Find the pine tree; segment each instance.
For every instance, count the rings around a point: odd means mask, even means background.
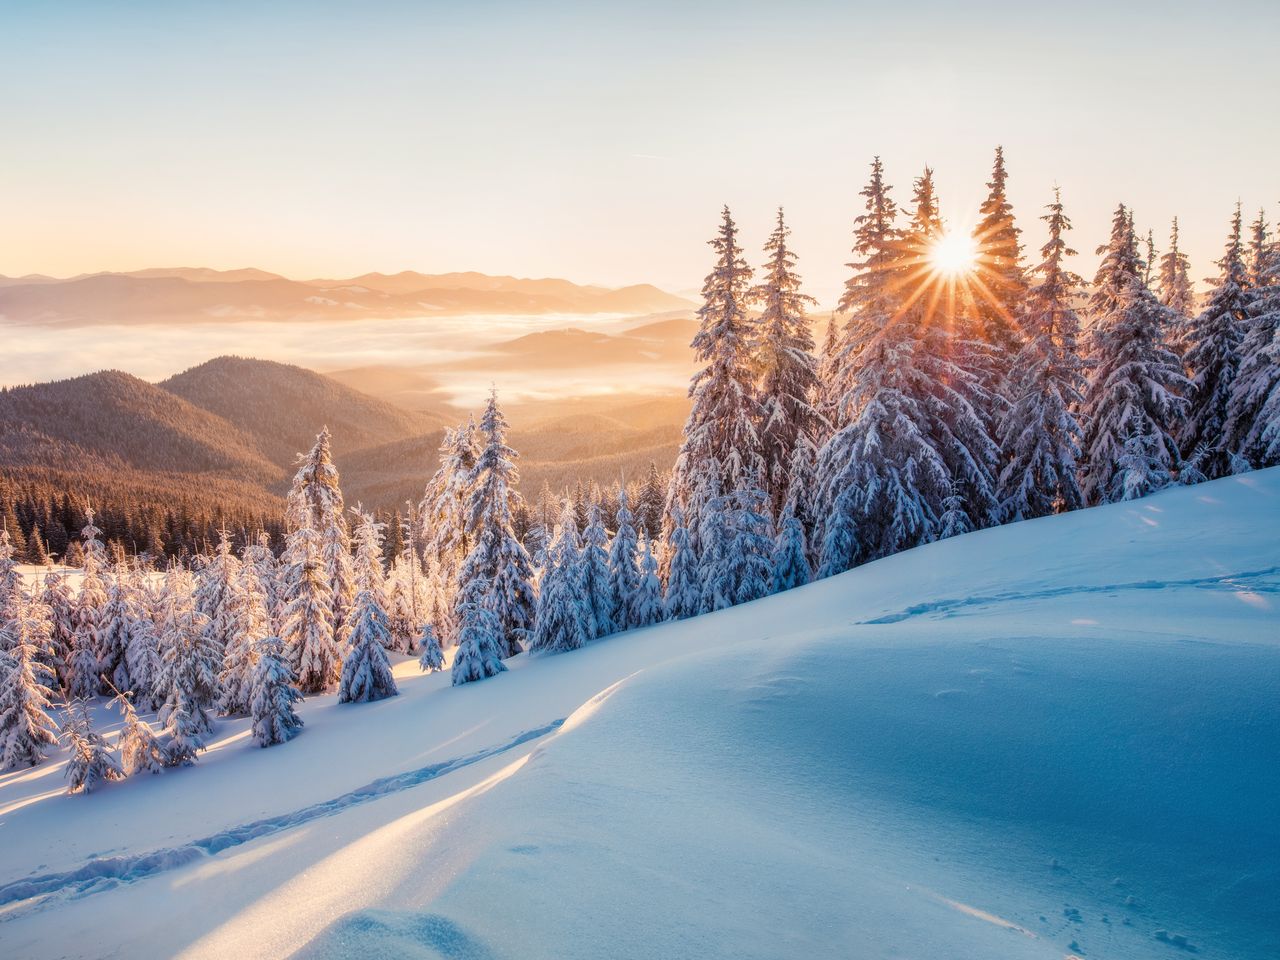
[[[768,258],[763,282],[751,291],[752,299],[761,306],[755,354],[760,373],[760,438],[764,479],[772,515],[778,515],[787,496],[792,455],[799,439],[811,440],[819,434],[819,415],[814,406],[817,393],[817,369],[812,332],[804,309],[817,301],[800,292],[801,281],[795,271],[796,257],[786,244],[789,233],[780,207],[776,226],[764,248]]]
[[[281,567],[270,545],[270,536],[265,532],[260,530],[254,543],[245,547],[242,560],[243,567],[251,568],[261,589],[268,616],[268,635],[278,636],[283,626],[284,600],[282,593]]]
[[[1280,449],[1268,450],[1268,436],[1275,436],[1280,420],[1280,339],[1276,333],[1280,328],[1280,242],[1268,241],[1261,215],[1255,224],[1249,278],[1249,307],[1239,351],[1240,360],[1229,403],[1224,445],[1240,460],[1256,469],[1280,464]]]
[[[635,516],[639,527],[651,538],[659,536],[662,528],[662,519],[665,506],[665,484],[655,462],[651,460],[636,503]]]
[[[257,568],[249,564],[241,564],[234,590],[233,626],[231,637],[224,650],[218,680],[220,708],[227,715],[248,714],[252,709],[253,687],[259,646],[271,633],[270,618],[267,607],[267,593],[260,581]]]
[[[102,610],[102,628],[99,635],[100,646],[97,652],[97,673],[118,688],[126,690],[132,689],[133,683],[128,669],[127,652],[134,619],[136,614],[132,594],[132,578],[127,563],[121,558],[116,561],[107,584],[106,601]]]
[[[1020,231],[1016,225],[1006,191],[1007,175],[1002,147],[998,146],[995,153],[992,178],[987,184],[990,193],[979,209],[980,219],[973,232],[977,268],[983,291],[973,302],[977,335],[991,350],[996,362],[996,377],[1001,378],[1007,373],[1011,360],[1018,352],[1022,339],[1018,320],[1021,304],[1028,291],[1021,258]],[[998,380],[985,385],[991,393],[997,392],[1002,383]]]
[[[303,525],[289,534],[284,558],[286,603],[282,636],[288,661],[303,693],[312,694],[325,692],[337,680],[340,661],[331,618],[333,610],[319,532],[309,525]]]
[[[98,666],[99,652],[102,648],[103,612],[108,600],[101,573],[105,559],[105,551],[99,539],[101,530],[94,525],[94,511],[89,508],[85,527],[81,530],[83,575],[73,609],[74,629],[67,676],[69,696],[87,699],[96,695],[100,686]]]
[[[1041,249],[1043,260],[1033,273],[1038,280],[1028,295],[1023,316],[1025,342],[1014,363],[1009,379],[1010,405],[1000,425],[998,434],[1003,465],[999,480],[1000,513],[1004,523],[1080,508],[1083,501],[1077,479],[1082,431],[1074,413],[1080,402],[1084,381],[1079,353],[1079,320],[1072,305],[1083,282],[1065,267],[1064,258],[1076,255],[1067,245],[1063,234],[1072,227],[1064,212],[1058,191],[1043,220],[1049,225],[1049,240]]]
[[[1128,211],[1122,204],[1115,213],[1110,241],[1098,250],[1102,256],[1090,301],[1092,321],[1091,366],[1080,415],[1085,428],[1080,489],[1089,505],[1121,499],[1139,489],[1147,493],[1170,482],[1181,461],[1171,430],[1187,408],[1181,394],[1189,387],[1178,357],[1166,345],[1162,336],[1168,314],[1142,282],[1133,225]],[[1128,468],[1137,462],[1132,455],[1140,449],[1150,461],[1140,476]],[[1121,463],[1127,450],[1131,456]]]
[[[962,491],[978,524],[990,523],[996,511],[992,469],[997,453],[978,409],[993,401],[973,373],[959,365],[946,318],[938,316],[939,291],[929,289],[928,254],[941,228],[929,170],[916,183],[916,208],[910,228],[900,236],[881,211],[893,209],[876,166],[866,194],[868,213],[859,219],[857,250],[868,252],[860,268],[880,275],[849,282],[845,303],[854,313],[847,328],[838,382],[846,387],[837,412],[840,425],[819,455],[818,482],[825,522],[820,575],[824,577],[937,537],[945,499],[954,486]]]
[[[575,513],[572,503],[566,502],[548,557],[548,563],[539,593],[535,625],[531,638],[531,650],[536,652],[560,653],[581,648],[589,638],[585,629],[586,605],[582,587],[582,574]]]
[[[254,673],[252,703],[252,737],[261,748],[286,742],[298,734],[304,724],[293,706],[304,698],[295,685],[295,678],[283,654],[283,644],[279,638],[272,636],[260,641]]]
[[[1161,257],[1158,281],[1159,301],[1172,312],[1172,330],[1169,338],[1171,347],[1179,346],[1195,307],[1195,300],[1188,259],[1179,246],[1179,226],[1176,216],[1171,224],[1170,249]]]
[[[398,693],[386,651],[391,641],[385,613],[372,590],[362,589],[357,595],[350,632],[349,649],[343,662],[338,702],[367,702],[394,696]]]
[[[57,744],[57,727],[49,713],[50,700],[48,686],[53,673],[38,657],[47,646],[50,626],[47,614],[38,601],[27,596],[19,585],[9,597],[5,609],[4,632],[8,638],[7,649],[0,656],[0,767],[7,770],[36,765],[44,759],[45,748]]]
[[[190,575],[179,567],[170,570],[166,580],[160,629],[163,667],[159,686],[166,696],[157,716],[164,729],[166,764],[171,766],[190,765],[199,751],[204,749],[213,724],[209,714],[217,700],[218,652],[209,640],[206,617],[197,610]]]
[[[91,792],[102,783],[124,779],[124,774],[104,738],[93,729],[87,701],[75,700],[68,703],[62,733],[70,749],[70,755],[66,767],[69,794]]]
[[[1242,214],[1237,204],[1223,258],[1218,262],[1222,272],[1204,309],[1187,327],[1185,364],[1192,383],[1187,394],[1189,407],[1179,433],[1183,454],[1189,458],[1195,456],[1196,467],[1209,480],[1233,473],[1233,451],[1228,445],[1226,430],[1234,384],[1240,363],[1240,351],[1251,308],[1242,240]]]
[[[475,424],[470,422],[446,431],[440,447],[440,465],[428,484],[418,511],[421,528],[420,534],[428,564],[436,566],[443,591],[442,601],[451,612],[455,601],[460,569],[472,547],[467,522],[467,512],[475,479],[475,468],[478,457],[475,440]],[[442,642],[446,645],[455,641],[452,612],[449,618],[436,620],[435,624]]]
[[[757,427],[760,406],[756,397],[753,326],[747,311],[751,271],[743,258],[737,236],[737,228],[726,206],[719,234],[710,243],[717,256],[715,267],[705,280],[702,291],[703,302],[698,311],[699,329],[691,344],[701,368],[692,377],[689,394],[693,404],[684,428],[683,441],[671,478],[667,508],[669,516],[677,506],[695,527],[700,526],[703,507],[710,500],[733,488],[743,473],[758,476],[763,468]]]
[[[617,525],[609,550],[609,564],[612,599],[612,622],[616,630],[623,631],[635,625],[630,620],[632,596],[638,586],[640,574],[637,564],[638,538],[627,503],[626,490],[620,487],[618,491],[619,507],[617,514]]]
[[[159,646],[159,636],[155,621],[159,600],[145,583],[135,584],[133,592],[134,615],[129,625],[129,633],[125,656],[135,702],[148,710],[157,708],[164,699],[163,693],[159,692],[163,668]]]
[[[392,639],[392,650],[404,653],[414,653],[417,649],[417,641],[423,624],[428,622],[428,612],[430,604],[428,582],[422,571],[420,562],[414,549],[410,546],[399,554],[394,561],[388,583],[388,623]]]
[[[140,718],[128,694],[112,686],[114,695],[113,702],[121,711],[125,722],[117,741],[121,759],[122,772],[127,778],[145,770],[152,774],[159,774],[164,766],[165,756],[164,751],[150,724]]]
[[[215,552],[198,574],[195,596],[196,606],[206,621],[206,640],[221,660],[227,648],[234,640],[239,624],[240,610],[243,600],[241,593],[241,561],[232,554],[232,544],[226,527],[219,530],[219,538]]]
[[[659,622],[665,619],[661,580],[658,573],[659,569],[658,561],[653,551],[653,540],[645,535],[640,551],[639,578],[637,586],[632,595],[629,616],[629,622],[633,628],[648,626]]]
[[[419,641],[419,647],[421,651],[419,659],[419,667],[425,674],[443,670],[444,660],[443,653],[432,624],[428,622],[423,625]]]
[[[768,595],[772,572],[773,536],[769,519],[765,491],[742,480],[731,497],[731,545],[725,556],[727,576],[732,603],[739,604],[755,600]]]
[[[803,525],[795,515],[786,514],[783,518],[773,547],[770,593],[777,593],[807,584],[811,580],[812,574],[809,564],[807,547]]]
[[[0,528],[0,616],[2,616],[11,598],[16,595],[21,583],[21,579],[17,569],[14,546],[7,530]]]
[[[588,523],[583,534],[581,573],[584,615],[584,627],[588,640],[612,634],[616,628],[614,620],[614,591],[606,546],[608,541],[600,506],[596,504],[590,507]],[[577,516],[575,503],[575,522]]]
[[[57,683],[51,684],[53,688],[70,686],[72,672],[70,663],[75,642],[75,602],[65,577],[50,570],[44,578],[44,589],[41,595],[41,603],[49,612],[51,627],[48,660],[47,664],[55,671]]]
[[[388,604],[386,575],[382,564],[384,524],[376,521],[372,513],[366,513],[358,507],[353,511],[359,519],[354,538],[356,551],[354,566],[354,582],[357,593],[369,593],[373,604],[381,611],[385,621]],[[389,628],[385,636],[388,649],[398,649]],[[356,613],[353,607],[348,630],[354,629]]]
[[[335,638],[340,640],[355,591],[353,580],[350,540],[344,514],[344,503],[339,474],[331,456],[329,431],[326,426],[317,437],[315,445],[307,456],[299,458],[299,468],[294,478],[287,502],[287,524],[291,532],[310,525],[318,535],[320,557],[330,605],[329,624]]]
[[[456,686],[494,676],[506,670],[502,655],[502,627],[492,609],[493,605],[474,584],[471,592],[476,599],[463,600],[458,609],[458,631],[459,641],[452,667],[452,685]]]
[[[38,566],[44,566],[50,562],[47,547],[39,527],[33,523],[30,529],[27,547],[27,561],[31,564]]]
[[[483,601],[497,619],[500,632],[500,649],[504,657],[520,653],[522,643],[533,624],[536,599],[534,592],[532,562],[512,527],[513,510],[520,500],[515,488],[519,478],[514,462],[518,454],[504,442],[508,425],[498,406],[496,392],[492,391],[479,427],[483,440],[483,447],[477,462],[467,514],[467,531],[472,547],[459,573],[458,605]]]
[[[666,619],[673,620],[686,619],[699,614],[700,598],[700,589],[698,577],[698,560],[691,547],[689,533],[684,524],[683,516],[678,510],[673,514],[669,550],[670,560],[668,568],[664,605]]]

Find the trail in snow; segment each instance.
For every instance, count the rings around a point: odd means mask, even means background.
[[[76,899],[181,867],[204,856],[213,856],[227,849],[322,818],[332,816],[358,805],[415,787],[429,781],[506,752],[556,731],[564,725],[565,717],[526,731],[500,744],[393,776],[378,779],[332,799],[313,804],[294,811],[236,826],[182,845],[131,855],[91,859],[75,870],[46,874],[0,884],[0,906],[38,897],[62,896]]]
[[[897,623],[914,617],[932,613],[944,614],[961,608],[1009,602],[1049,599],[1072,595],[1100,594],[1136,590],[1156,590],[1181,588],[1239,590],[1246,587],[1253,593],[1280,593],[1280,583],[1266,582],[1266,578],[1280,574],[1280,567],[1270,567],[1260,570],[1208,577],[1177,580],[1151,580],[1109,584],[1064,586],[1032,591],[1012,591],[996,594],[946,599],[916,604],[895,612],[872,619],[857,621],[857,625],[880,625]]]

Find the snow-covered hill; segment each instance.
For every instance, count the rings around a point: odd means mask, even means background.
[[[692,621],[635,631],[560,657],[515,659],[510,673],[459,689],[400,664],[401,697],[359,707],[320,697],[304,704],[305,732],[294,742],[262,751],[250,745],[244,721],[227,723],[196,767],[66,797],[60,761],[0,777],[0,956],[589,958],[601,957],[1114,958],[1275,958],[1280,949],[1280,469],[932,544],[796,591]]]

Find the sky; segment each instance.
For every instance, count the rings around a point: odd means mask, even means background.
[[[847,276],[851,232],[871,156],[880,154],[901,203],[924,164],[933,166],[946,218],[961,225],[974,221],[997,142],[1006,148],[1012,203],[1032,249],[1044,242],[1037,218],[1058,184],[1074,222],[1079,271],[1089,273],[1117,202],[1127,202],[1161,245],[1176,214],[1196,278],[1211,275],[1235,200],[1280,218],[1280,126],[1273,100],[1280,5],[1270,2],[981,2],[603,3],[356,3],[0,2],[0,275],[59,274],[163,266],[259,267],[302,279],[369,272],[474,270],[615,285],[646,281],[680,292],[700,286],[721,205],[731,206],[756,263],[776,206],[785,206],[808,289],[829,303]]]

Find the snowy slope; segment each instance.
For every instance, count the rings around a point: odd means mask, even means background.
[[[983,532],[918,549],[807,588],[693,621],[633,632],[557,658],[517,658],[510,673],[459,690],[400,665],[401,697],[368,706],[309,700],[300,739],[265,751],[249,745],[244,722],[222,724],[220,742],[192,769],[129,781],[82,798],[62,795],[61,762],[0,777],[0,956],[768,957],[1057,958],[1275,958],[1280,946],[1280,469],[1112,506]]]

